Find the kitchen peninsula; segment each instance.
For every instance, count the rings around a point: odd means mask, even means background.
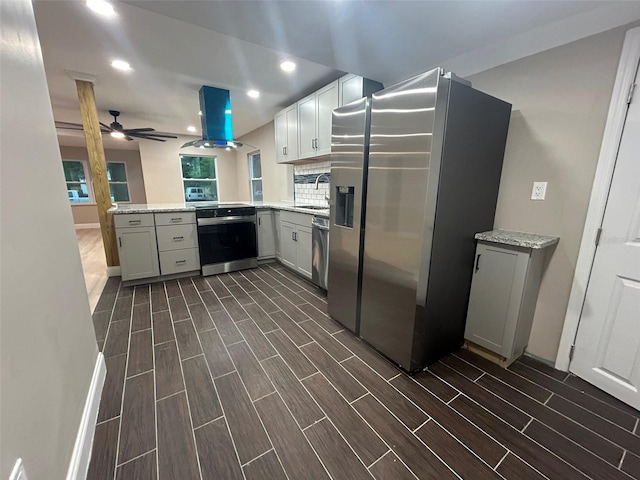
[[[297,205],[290,203],[245,202],[239,203],[196,202],[192,203],[130,204],[113,206],[108,212],[114,215],[122,279],[132,285],[200,274],[203,264],[203,241],[218,245],[217,250],[225,251],[226,257],[220,260],[214,273],[241,268],[245,265],[255,265],[257,261],[269,261],[275,258],[294,271],[311,280],[312,254],[311,222],[314,216],[328,218],[330,209],[317,206]],[[228,239],[212,237],[211,232],[205,237],[204,226],[198,227],[197,213],[212,209],[227,212],[242,212],[241,216],[232,218],[227,214],[212,214],[215,225],[225,221],[236,230],[231,247],[231,235]],[[229,235],[228,226],[224,232],[219,228],[222,235]],[[211,252],[210,245],[205,247]]]

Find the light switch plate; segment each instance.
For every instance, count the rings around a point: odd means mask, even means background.
[[[533,200],[544,200],[546,194],[547,182],[534,182],[533,184],[533,188],[531,198]]]
[[[28,480],[27,477],[22,460],[19,458],[16,462],[9,477],[9,480]]]

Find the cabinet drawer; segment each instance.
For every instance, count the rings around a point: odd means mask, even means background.
[[[156,213],[155,216],[156,225],[166,225],[189,224],[196,224],[195,212],[168,212],[166,213]]]
[[[156,227],[158,247],[159,252],[180,249],[198,248],[197,233],[197,229],[195,224],[186,224],[184,225],[172,225],[158,226]]]
[[[114,224],[116,228],[146,227],[154,227],[154,215],[151,213],[144,214],[114,214]]]
[[[200,270],[199,252],[197,248],[159,252],[161,275],[167,275],[189,271]]]
[[[280,215],[281,221],[289,222],[298,225],[306,226],[311,227],[311,223],[313,215],[282,210]]]

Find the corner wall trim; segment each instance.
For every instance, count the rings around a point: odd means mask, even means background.
[[[98,352],[96,362],[78,432],[66,479],[67,480],[85,480],[87,475],[90,459],[98,412],[99,405],[106,375],[106,364],[102,353]]]
[[[617,156],[618,147],[622,136],[628,107],[627,100],[630,85],[636,77],[640,55],[640,26],[627,31],[625,37],[613,90],[593,185],[572,286],[559,347],[554,368],[564,371],[569,371],[571,347],[576,337],[583,306],[585,299],[592,267],[596,252],[596,237],[603,220]]]
[[[107,269],[107,276],[110,277],[120,276],[121,274],[121,267],[119,266],[108,266]]]

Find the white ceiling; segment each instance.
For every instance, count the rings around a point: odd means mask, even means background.
[[[275,1],[137,1],[113,2],[118,15],[108,20],[93,13],[81,1],[39,1],[34,4],[52,102],[56,120],[78,122],[80,118],[74,84],[64,70],[86,72],[97,76],[96,95],[102,121],[109,124],[108,108],[122,111],[119,121],[127,128],[151,126],[158,130],[184,134],[188,125],[199,126],[198,89],[204,84],[230,89],[236,138],[270,121],[277,110],[345,72],[356,73],[388,84],[436,66],[445,66],[464,76],[549,48],[640,19],[640,2],[503,0],[483,1]],[[116,57],[129,61],[135,70],[126,74],[113,70],[108,63]],[[293,75],[285,75],[278,67],[283,58],[292,58],[299,66]],[[258,88],[262,96],[256,101],[245,96],[247,88]]]

